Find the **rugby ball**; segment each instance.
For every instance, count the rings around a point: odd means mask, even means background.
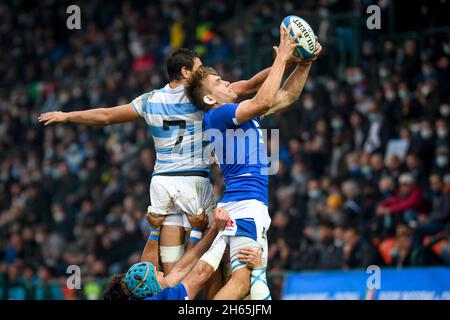
[[[295,40],[295,41],[301,45],[294,50],[294,55],[304,59],[308,59],[312,57],[316,49],[317,40],[315,35],[312,29],[308,23],[303,19],[299,17],[294,15],[290,15],[283,19],[282,25],[286,30],[290,24],[292,26],[289,34],[293,37],[300,33],[301,33],[301,36]]]

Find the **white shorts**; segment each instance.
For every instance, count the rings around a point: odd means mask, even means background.
[[[257,200],[244,200],[225,203],[220,203],[216,206],[222,207],[228,211],[231,217],[232,222],[225,229],[222,234],[229,237],[226,237],[230,247],[230,254],[231,264],[234,265],[233,258],[241,249],[247,246],[261,248],[263,261],[265,266],[267,265],[268,249],[267,232],[270,226],[271,220],[268,211],[267,205]]]
[[[183,226],[186,228],[192,228],[184,214],[190,214],[194,215],[206,212],[209,218],[212,216],[215,204],[212,186],[208,178],[197,176],[168,176],[156,175],[152,177],[150,188],[150,198],[151,204],[148,208],[148,212],[157,215],[168,215],[163,225],[168,225]]]

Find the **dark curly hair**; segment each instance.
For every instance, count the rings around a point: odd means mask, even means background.
[[[108,300],[121,301],[128,300],[130,296],[130,293],[126,287],[126,286],[123,280],[125,276],[125,272],[114,276],[106,288],[104,292],[104,300]]]

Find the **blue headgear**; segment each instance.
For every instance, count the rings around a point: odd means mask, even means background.
[[[162,289],[157,281],[156,277],[155,268],[152,263],[148,262],[139,262],[131,266],[125,276],[124,280],[127,287],[133,297],[140,299],[142,299],[151,295],[159,293]]]

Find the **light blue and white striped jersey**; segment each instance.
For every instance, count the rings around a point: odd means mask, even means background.
[[[164,87],[144,94],[134,99],[131,103],[139,115],[144,118],[149,127],[149,130],[154,140],[156,155],[156,161],[153,175],[154,174],[197,171],[209,172],[208,142],[203,142],[203,136],[202,121],[204,113],[191,104],[186,95],[183,86],[172,89],[168,84]]]

